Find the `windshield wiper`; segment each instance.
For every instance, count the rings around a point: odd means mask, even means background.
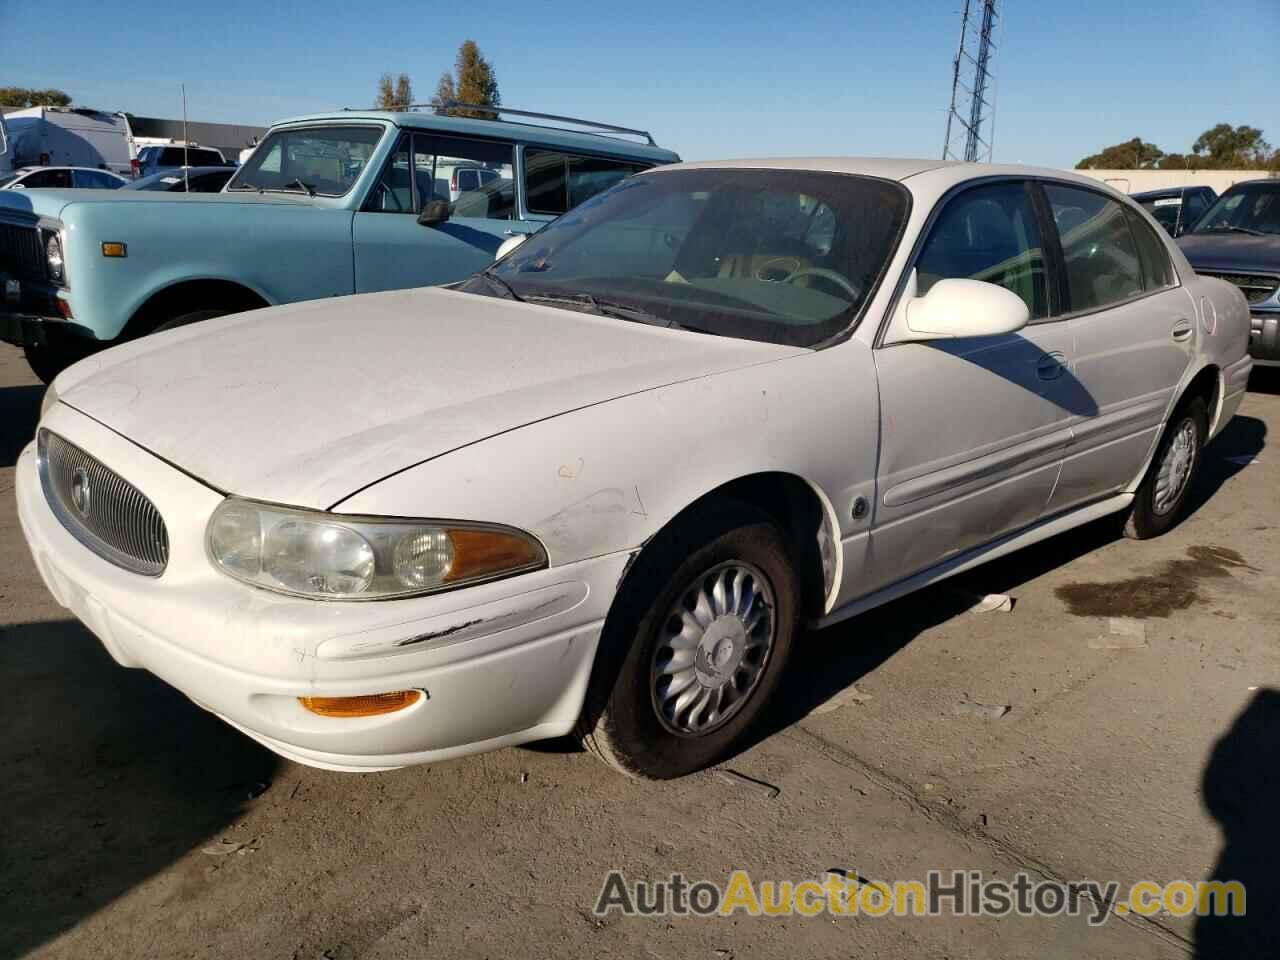
[[[519,302],[525,302],[524,298],[519,295],[509,283],[496,274],[491,272],[491,268],[487,268],[477,273],[476,276],[481,278],[493,285],[504,291],[510,299]]]
[[[284,186],[282,190],[293,192],[295,186],[306,192],[310,198],[316,197],[316,190],[314,185],[305,183],[298,178],[296,178]]]
[[[1240,226],[1230,225],[1223,225],[1207,228],[1204,232],[1238,232],[1253,236],[1265,236],[1266,232]]]
[[[572,295],[553,295],[530,297],[526,298],[529,302],[551,304],[562,304],[586,307],[589,311],[598,315],[663,327],[689,329],[671,319],[663,317],[635,306],[605,299],[600,299],[588,293]]]

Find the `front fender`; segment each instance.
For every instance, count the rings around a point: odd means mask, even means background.
[[[188,280],[224,280],[251,290],[271,305],[348,294],[354,292],[350,211],[293,204],[204,201],[185,197],[171,202],[103,202],[68,205],[63,211],[70,307],[78,323],[90,329],[100,341],[116,339],[139,308],[158,292]],[[126,257],[104,257],[100,248],[105,241],[126,243]]]
[[[337,504],[340,513],[413,516],[500,522],[526,530],[541,540],[553,566],[639,548],[689,505],[732,480],[761,473],[787,473],[803,479],[817,493],[841,548],[828,599],[838,593],[842,581],[860,574],[865,558],[867,517],[853,518],[852,504],[860,496],[874,503],[879,421],[878,392],[868,347],[853,340],[830,348],[646,391],[554,417],[468,446],[388,478]]]

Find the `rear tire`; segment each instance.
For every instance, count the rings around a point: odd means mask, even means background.
[[[754,507],[734,502],[700,508],[645,548],[624,582],[606,622],[577,732],[582,745],[606,763],[631,776],[667,780],[694,772],[719,761],[738,744],[760,716],[783,672],[799,628],[800,580],[784,533],[770,517]]]
[[[1137,491],[1124,525],[1124,535],[1132,539],[1144,540],[1160,536],[1178,524],[1186,513],[1189,496],[1199,469],[1208,432],[1208,414],[1204,399],[1197,396],[1184,401],[1176,410],[1168,425],[1145,477]]]

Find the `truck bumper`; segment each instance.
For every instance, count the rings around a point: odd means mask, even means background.
[[[48,345],[51,339],[69,336],[85,339],[95,339],[92,331],[69,320],[67,302],[58,296],[58,288],[45,284],[21,279],[0,271],[0,341],[23,347]]]
[[[1250,335],[1250,352],[1258,366],[1280,367],[1280,309],[1272,310],[1261,310],[1253,309],[1250,315],[1251,328]]]

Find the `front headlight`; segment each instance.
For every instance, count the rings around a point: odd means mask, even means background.
[[[390,599],[450,589],[545,567],[548,561],[544,550],[533,537],[510,527],[462,522],[350,517],[228,498],[217,507],[207,527],[207,551],[215,566],[233,578],[277,592],[321,599]]]
[[[51,282],[61,285],[65,282],[65,265],[63,251],[58,233],[49,233],[46,239],[45,246],[47,273]]]

